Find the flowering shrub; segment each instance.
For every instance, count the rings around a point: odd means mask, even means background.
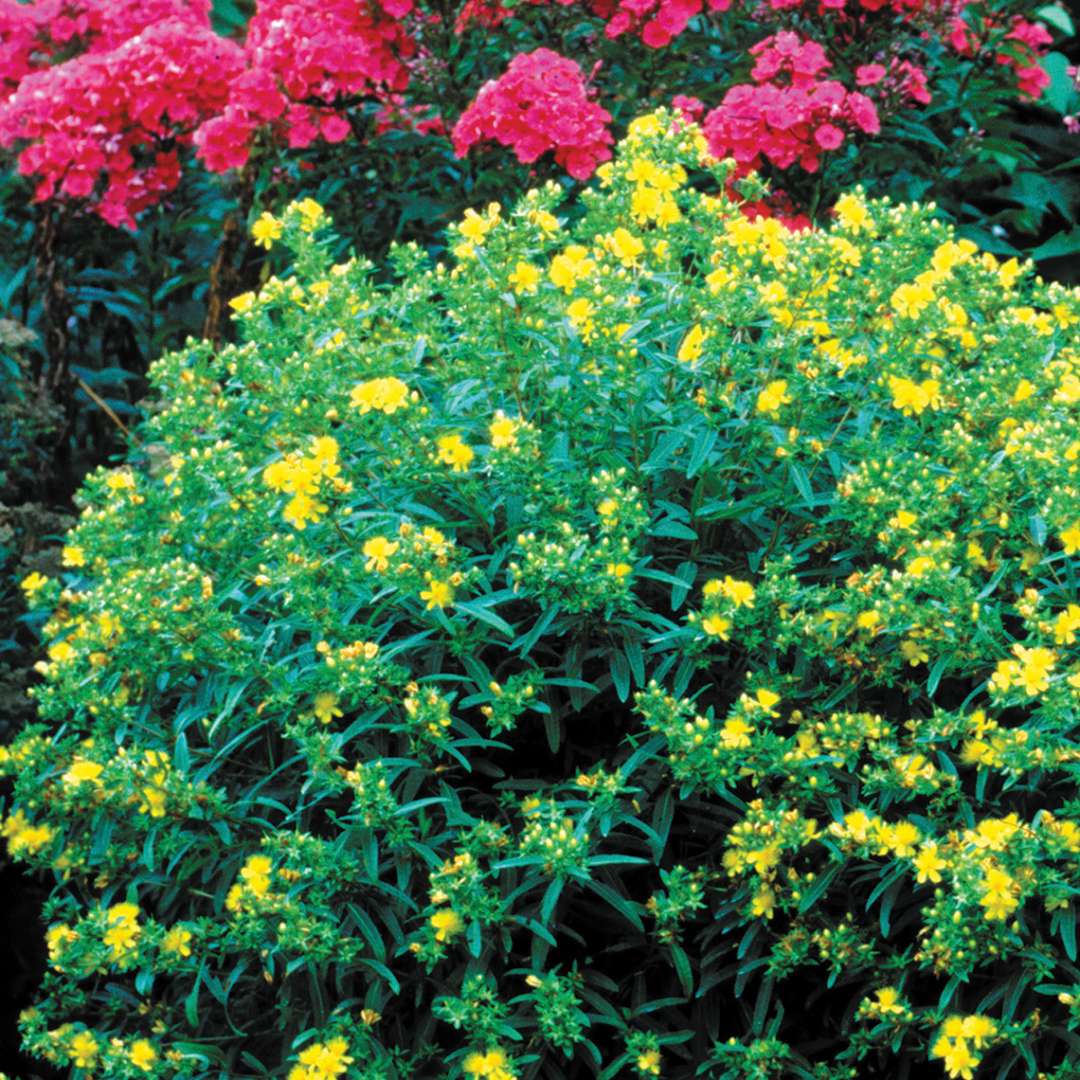
[[[310,199],[259,220],[259,240],[293,251],[293,269],[232,301],[242,340],[219,351],[196,341],[154,365],[157,406],[124,465],[89,476],[58,580],[36,572],[21,587],[48,629],[34,724],[1,755],[11,789],[1,828],[11,855],[57,875],[46,917],[52,970],[22,1026],[29,1051],[87,1076],[512,1077],[548,1075],[854,1078],[881,1075],[1075,1077],[1080,1004],[1074,921],[1080,851],[1076,718],[1080,684],[1079,293],[1034,279],[1029,266],[981,252],[922,207],[844,194],[829,227],[790,233],[774,219],[748,220],[725,192],[760,193],[710,156],[701,129],[661,112],[638,119],[567,227],[554,183],[464,217],[449,262],[433,266],[414,245],[393,251],[393,281],[379,284],[365,259],[332,260],[324,210]]]

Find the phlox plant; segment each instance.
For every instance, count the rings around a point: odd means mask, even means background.
[[[917,175],[940,184],[947,168],[935,155],[954,141],[952,169],[1009,153],[1006,146],[982,146],[1010,100],[1037,101],[1056,78],[1055,102],[1063,106],[1072,93],[1063,65],[1042,63],[1055,29],[1072,32],[1065,8],[1022,0],[990,4],[980,0],[591,0],[506,4],[501,0],[473,0],[449,7],[429,0],[259,0],[239,42],[213,31],[210,4],[159,0],[150,5],[89,0],[5,0],[0,7],[0,145],[16,150],[20,172],[36,178],[35,200],[69,199],[112,224],[135,227],[135,216],[178,185],[177,151],[186,147],[214,174],[279,163],[277,149],[369,142],[400,127],[438,139],[450,133],[458,157],[480,141],[501,143],[528,165],[549,150],[571,176],[584,179],[609,152],[612,116],[624,123],[640,98],[680,98],[709,115],[704,128],[714,154],[787,175],[798,203],[812,212],[854,180],[856,147],[875,135],[905,144]],[[874,152],[858,154],[859,180],[884,182],[892,170]],[[830,162],[834,176],[810,181]]]
[[[359,255],[336,262],[329,215],[311,198],[259,220],[261,241],[291,253],[289,269],[231,300],[240,340],[219,350],[195,340],[153,365],[154,404],[123,464],[88,476],[58,578],[34,572],[21,585],[46,635],[34,722],[0,753],[7,784],[1,829],[9,854],[56,881],[45,912],[50,970],[21,1023],[26,1051],[80,1077],[511,1078],[580,1076],[838,1080],[872,1077],[1076,1077],[1080,1010],[1075,916],[1080,870],[1077,715],[1080,698],[1080,293],[1035,278],[1031,265],[981,252],[925,207],[846,192],[829,227],[792,232],[739,206],[762,196],[758,179],[711,155],[701,128],[664,109],[636,119],[568,221],[558,184],[469,211],[453,228],[447,260],[434,264],[415,244],[395,247],[386,276]]]

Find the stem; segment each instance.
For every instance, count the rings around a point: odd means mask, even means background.
[[[44,207],[34,238],[34,276],[41,286],[46,364],[34,361],[34,374],[39,391],[60,402],[63,390],[69,381],[69,368],[67,326],[71,311],[61,272],[58,250],[64,214],[59,213],[55,203],[50,202]]]
[[[221,238],[215,258],[210,270],[206,312],[201,335],[217,346],[221,343],[226,301],[239,291],[241,276],[236,264],[237,257],[247,243],[247,218],[253,204],[257,166],[253,155],[240,172],[238,183],[237,204],[223,222]]]

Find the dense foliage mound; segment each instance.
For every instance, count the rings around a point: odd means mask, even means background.
[[[749,220],[726,194],[731,166],[710,159],[701,130],[662,112],[636,120],[570,229],[560,219],[556,186],[468,214],[454,229],[452,264],[431,267],[416,248],[396,249],[388,285],[361,259],[332,264],[324,210],[310,199],[257,223],[259,241],[293,249],[295,271],[233,301],[243,340],[218,352],[195,341],[154,367],[159,406],[124,466],[88,478],[62,581],[32,574],[23,589],[50,623],[37,700],[41,717],[2,756],[13,790],[2,829],[12,856],[57,872],[47,935],[53,969],[23,1023],[28,1048],[87,1077],[673,1077],[1076,1076],[1080,1052],[1075,903],[1080,877],[1077,710],[1080,687],[1079,295],[974,249],[924,208],[844,195],[830,228],[789,234],[775,219]]]

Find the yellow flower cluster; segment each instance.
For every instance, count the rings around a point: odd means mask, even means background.
[[[981,1051],[992,1043],[998,1031],[996,1023],[988,1017],[978,1014],[964,1016],[951,1016],[947,1018],[931,1048],[931,1057],[941,1059],[949,1077],[961,1080],[972,1080],[975,1070],[981,1062]]]
[[[339,446],[336,440],[328,436],[313,438],[309,454],[294,452],[266,467],[263,472],[263,482],[270,489],[292,495],[281,514],[287,522],[298,530],[304,530],[308,524],[318,522],[330,507],[318,500],[323,480],[329,480],[337,492],[346,492],[349,488],[348,483],[340,478]]]
[[[293,1066],[288,1073],[288,1080],[336,1080],[346,1072],[355,1059],[349,1054],[350,1046],[344,1038],[336,1037],[323,1042],[313,1043],[300,1052],[297,1065]]]

